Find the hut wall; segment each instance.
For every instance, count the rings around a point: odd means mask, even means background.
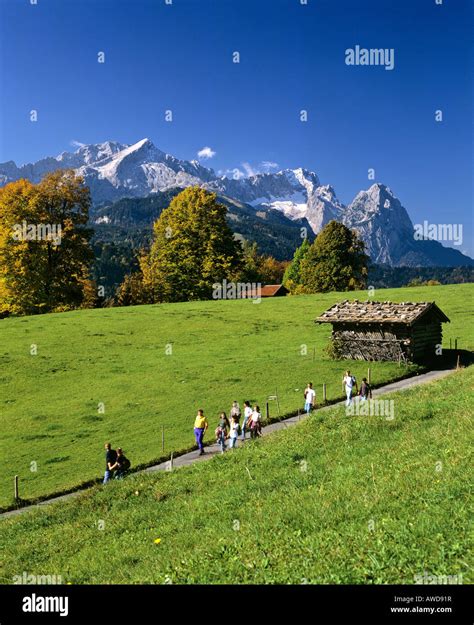
[[[409,327],[399,324],[378,324],[334,323],[332,337],[335,355],[340,358],[347,358],[359,360],[383,361],[411,360],[413,356],[412,347],[412,335]]]
[[[442,344],[442,325],[440,321],[427,321],[421,320],[417,323],[415,323],[412,329],[413,341],[413,360],[417,362],[434,358],[436,354],[436,346]]]

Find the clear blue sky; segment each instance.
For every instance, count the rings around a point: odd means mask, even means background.
[[[265,160],[277,163],[280,168],[302,166],[316,171],[323,183],[332,183],[340,200],[348,204],[358,191],[371,185],[366,170],[375,168],[376,180],[390,186],[406,207],[414,222],[464,223],[464,250],[472,255],[472,37],[473,21],[471,0],[444,0],[439,7],[434,0],[308,0],[306,7],[297,0],[173,0],[171,7],[162,0],[38,0],[35,6],[28,0],[0,0],[1,40],[0,161],[29,162],[73,148],[71,142],[93,143],[110,139],[131,143],[148,136],[160,149],[189,160],[206,145],[217,153],[203,164],[224,171],[247,163],[257,171]],[[358,45],[368,48],[395,48],[395,68],[390,72],[381,67],[353,67],[345,65],[345,49]],[[438,124],[433,117],[437,108],[443,110],[444,121]],[[38,123],[29,122],[29,110],[38,109]],[[299,122],[299,110],[308,109],[308,123]],[[173,109],[174,122],[164,121],[164,110]],[[240,51],[241,64],[232,63],[232,52]],[[105,64],[97,63],[97,52],[105,51]]]

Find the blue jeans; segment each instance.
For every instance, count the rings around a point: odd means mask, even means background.
[[[105,484],[112,478],[113,472],[114,471],[106,470],[104,475],[103,484]]]
[[[312,408],[312,404],[310,402],[306,402],[305,405],[305,410],[308,415],[311,412]]]
[[[219,435],[218,442],[219,444],[223,453],[226,448],[225,439],[225,432],[223,432]]]
[[[237,435],[235,436],[231,436],[230,439],[230,448],[235,448],[237,447],[237,443],[238,437]]]
[[[204,451],[203,439],[204,433],[204,428],[194,428],[194,431],[196,442],[200,450],[200,451]]]

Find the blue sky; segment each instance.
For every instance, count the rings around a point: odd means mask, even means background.
[[[209,146],[216,156],[201,162],[217,170],[263,171],[265,162],[278,164],[278,168],[303,166],[316,172],[323,183],[332,183],[340,200],[348,204],[358,191],[369,187],[368,168],[375,168],[375,180],[387,184],[401,200],[415,223],[463,223],[465,243],[459,248],[473,255],[472,236],[472,3],[468,0],[394,0],[309,0],[306,6],[298,0],[173,0],[170,6],[163,0],[36,0],[0,0],[1,40],[0,161],[13,160],[20,164],[73,149],[71,142],[94,143],[110,139],[131,144],[147,136],[160,148],[180,158],[193,159],[201,148]],[[346,66],[344,51],[357,45],[367,48],[394,48],[395,67],[391,72],[380,66]],[[165,122],[164,111],[173,110],[173,123]],[[28,112],[38,110],[38,122],[31,123]],[[308,110],[308,122],[300,122],[300,110]],[[435,122],[435,110],[443,111],[443,122]],[[105,64],[97,63],[98,51],[105,52]],[[240,52],[240,64],[232,63],[233,51]]]

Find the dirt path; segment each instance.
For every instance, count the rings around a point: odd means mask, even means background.
[[[421,384],[426,384],[446,376],[453,372],[452,368],[447,370],[432,371],[416,376],[385,385],[373,391],[373,396],[376,397],[389,393],[398,391],[408,389]],[[173,460],[173,469],[208,460],[221,452],[218,444],[213,444],[206,447],[206,453],[201,456],[197,455],[197,451],[189,452],[178,457]],[[69,500],[80,495],[85,489],[45,500],[37,504],[27,506],[0,514],[0,518],[7,518],[19,515],[31,510],[37,508],[54,503]],[[298,416],[294,416],[271,424],[263,428],[263,435],[267,434],[290,427],[298,423],[304,416],[303,414]],[[139,472],[145,473],[149,473],[157,471],[170,471],[170,461],[166,461],[143,470]],[[343,404],[344,400],[318,409],[317,412],[327,410],[335,406]],[[238,445],[246,444],[239,437]]]

